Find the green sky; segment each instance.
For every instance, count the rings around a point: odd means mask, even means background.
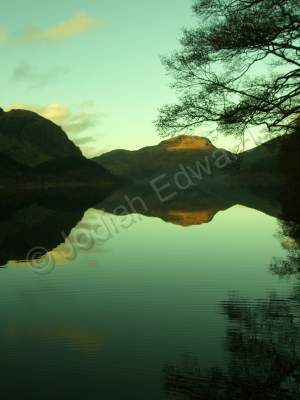
[[[152,1],[130,0],[111,1],[107,0],[54,0],[50,2],[33,0],[2,0],[0,17],[1,81],[2,107],[6,109],[20,107],[34,110],[62,125],[68,134],[84,151],[89,156],[116,148],[136,149],[143,146],[157,143],[159,139],[152,121],[157,117],[157,110],[161,105],[174,101],[174,95],[169,86],[169,80],[161,63],[159,57],[179,47],[179,40],[183,27],[190,27],[194,22],[191,6],[192,0],[156,0]]]

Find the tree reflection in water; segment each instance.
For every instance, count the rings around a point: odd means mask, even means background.
[[[272,273],[277,275],[281,277],[288,277],[295,276],[300,277],[300,224],[293,222],[280,222],[281,229],[278,235],[281,242],[282,246],[287,252],[286,258],[274,258],[270,268]]]
[[[165,390],[168,399],[214,399],[218,400],[271,399],[298,399],[300,395],[300,371],[299,324],[294,305],[290,300],[283,300],[272,294],[265,302],[248,302],[234,296],[222,305],[229,322],[225,343],[230,355],[228,365],[223,368],[211,368],[206,371],[201,371],[197,360],[187,356],[175,365],[168,365],[165,369]]]

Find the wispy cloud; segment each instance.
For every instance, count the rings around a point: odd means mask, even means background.
[[[76,144],[79,146],[83,146],[95,142],[95,138],[92,136],[87,136],[85,137],[79,138],[76,140]]]
[[[51,68],[44,72],[37,70],[28,64],[22,63],[15,68],[12,73],[11,81],[17,82],[21,82],[26,83],[26,85],[32,88],[36,88],[39,87],[44,86],[55,81],[66,74],[67,70],[66,68],[57,66]]]
[[[34,27],[24,31],[19,34],[11,35],[9,33],[4,27],[0,27],[0,43],[5,44],[22,44],[40,42],[53,42],[76,36],[93,29],[99,29],[102,25],[102,21],[97,18],[84,14],[80,14],[73,16],[67,20],[59,23],[49,28]]]
[[[79,111],[73,113],[69,108],[62,104],[50,104],[46,106],[36,105],[38,104],[13,103],[5,107],[6,112],[13,109],[22,109],[35,112],[61,126],[71,139],[79,146],[87,156],[94,156],[93,149],[95,152],[94,143],[96,140],[95,136],[85,134],[86,131],[96,126],[99,122],[103,114],[91,111],[92,105],[87,110],[87,105],[88,103],[79,105]]]

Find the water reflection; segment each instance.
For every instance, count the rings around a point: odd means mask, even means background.
[[[196,356],[187,355],[175,364],[167,365],[164,372],[166,399],[211,399],[215,400],[244,399],[298,399],[300,395],[300,316],[299,312],[300,298],[300,284],[296,280],[291,294],[284,298],[274,292],[265,299],[253,300],[242,298],[235,294],[222,304],[222,309],[227,318],[228,323],[227,334],[225,340],[225,348],[229,355],[229,360],[221,366],[212,367],[203,371]],[[300,226],[298,222],[290,221],[280,221],[280,230],[277,236],[286,252],[285,257],[274,258],[270,266],[271,272],[280,277],[299,278],[300,266]],[[296,213],[294,218],[298,220]]]
[[[71,347],[79,351],[92,354],[98,352],[103,348],[104,338],[98,334],[79,327],[72,327],[65,325],[50,327],[30,327],[26,328],[19,326],[13,325],[1,332],[1,339],[10,342],[15,342],[15,344],[24,340],[33,341],[44,341],[55,340]]]
[[[93,248],[96,240],[104,244],[122,230],[129,228],[140,221],[140,216],[156,217],[167,222],[185,227],[211,222],[217,213],[228,209],[237,204],[246,206],[280,219],[282,235],[286,239],[280,239],[285,247],[289,247],[289,255],[286,260],[274,259],[271,268],[272,272],[281,276],[295,273],[299,264],[299,255],[295,237],[300,231],[294,227],[300,220],[296,199],[300,191],[293,190],[292,201],[290,192],[281,192],[269,190],[253,190],[246,186],[240,189],[223,190],[214,188],[207,184],[192,190],[178,190],[169,186],[167,200],[163,201],[154,190],[143,185],[134,185],[108,193],[95,189],[83,191],[60,191],[46,190],[38,192],[26,191],[21,195],[14,193],[1,197],[0,206],[0,266],[5,266],[8,262],[39,261],[34,263],[34,270],[40,273],[49,273],[57,263],[70,263],[77,255],[77,249],[88,246],[88,251]],[[112,218],[112,224],[104,217],[99,218],[99,213],[88,222],[82,220],[85,212],[92,207],[106,213],[105,216],[116,215],[120,217],[118,223]],[[76,232],[71,233],[76,226]]]
[[[256,192],[247,188],[232,190],[218,190],[207,185],[203,185],[193,190],[177,190],[173,188],[167,188],[167,200],[163,201],[155,192],[149,188],[138,185],[121,190],[113,192],[98,204],[97,208],[116,215],[125,215],[138,213],[146,216],[157,217],[164,221],[183,226],[198,225],[204,223],[211,222],[214,216],[219,212],[238,204],[261,211],[269,215],[279,218],[283,215],[283,210],[284,204],[277,192],[267,191]]]
[[[299,318],[295,304],[289,300],[278,298],[275,294],[262,302],[255,302],[237,297],[232,297],[223,304],[223,309],[228,319],[228,326],[225,342],[226,349],[230,355],[227,367],[213,367],[206,371],[202,371],[196,358],[186,356],[176,364],[167,366],[165,370],[165,391],[168,399],[212,399],[216,400],[249,399],[298,399],[300,394],[300,358],[299,335],[300,331]]]
[[[54,249],[67,238],[73,227],[76,226],[83,216],[85,211],[107,195],[100,190],[90,190],[83,192],[74,191],[60,192],[55,191],[33,192],[12,193],[2,197],[0,204],[0,265],[3,266],[10,260],[19,261],[41,257],[48,252]]]
[[[299,279],[300,267],[300,224],[296,222],[290,221],[285,222],[281,220],[280,224],[280,228],[278,236],[282,246],[286,251],[286,257],[282,258],[274,258],[271,267],[271,272],[281,277],[290,277],[295,276]]]
[[[237,203],[247,205],[278,217],[283,215],[284,203],[272,194],[242,192],[238,193],[190,192],[179,194],[168,202],[160,203],[152,193],[131,189],[126,192],[116,192],[105,195],[76,193],[30,196],[1,203],[1,253],[4,259],[22,259],[31,245],[44,245],[57,263],[70,266],[43,277],[10,268],[1,271],[1,312],[3,323],[0,332],[6,380],[23,370],[23,383],[30,393],[37,384],[41,392],[49,385],[48,376],[56,376],[57,385],[49,394],[53,398],[66,389],[74,399],[77,394],[84,397],[87,385],[90,389],[86,399],[102,393],[111,398],[164,399],[161,382],[163,364],[169,363],[164,372],[166,397],[174,399],[294,398],[293,388],[298,385],[298,342],[297,295],[290,292],[291,287],[269,273],[268,266],[272,257],[283,253],[277,238],[273,237],[277,223],[275,219],[243,207],[235,207],[213,218],[219,210],[224,210]],[[288,219],[281,227],[279,239],[286,250],[286,260],[296,241],[295,227]],[[82,245],[94,243],[93,251],[88,254],[79,251],[76,258],[72,257],[70,243],[78,241],[80,231],[100,240],[93,242],[83,241]],[[38,374],[38,383],[29,381],[41,355],[45,375]],[[85,268],[91,255],[98,268]],[[224,302],[227,294],[239,288],[241,296],[234,295]],[[205,226],[182,229],[176,225],[187,226],[211,222]],[[223,352],[222,343],[226,329],[226,349],[230,358]],[[175,363],[181,353],[195,354]],[[288,295],[274,294],[276,289],[288,291]],[[134,212],[161,218],[142,218]],[[66,242],[57,248],[63,241],[61,231],[67,234]],[[219,367],[210,369],[211,362],[215,359]],[[99,210],[90,209],[96,203]]]
[[[287,221],[282,226],[287,231],[289,221],[299,221],[299,214],[294,202],[288,201],[282,193],[267,191],[253,191],[248,188],[237,190],[222,190],[214,191],[210,186],[203,186],[194,190],[180,191],[171,188],[167,201],[162,201],[155,191],[142,185],[134,185],[121,190],[108,193],[104,193],[98,190],[59,192],[52,191],[34,192],[28,191],[20,195],[10,194],[0,200],[0,265],[4,265],[11,260],[18,261],[38,259],[51,252],[54,262],[65,257],[67,245],[62,251],[58,246],[64,243],[70,234],[71,230],[79,224],[86,210],[92,207],[120,217],[120,226],[125,229],[136,223],[135,214],[160,218],[166,222],[186,227],[211,222],[219,211],[226,210],[237,204],[243,205],[263,212],[277,218],[282,218]],[[273,272],[280,274],[286,274],[298,260],[294,250],[290,247],[289,265],[275,260],[272,268]],[[98,236],[103,241],[112,236],[106,223],[102,221],[96,228]],[[100,229],[106,230],[105,234],[100,235]],[[80,229],[87,223],[81,222]],[[117,227],[112,227],[115,232]],[[96,223],[92,223],[94,229]],[[288,232],[282,232],[286,236]]]

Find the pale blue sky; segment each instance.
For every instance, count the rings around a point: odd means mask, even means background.
[[[116,148],[134,149],[161,141],[152,122],[157,116],[157,110],[161,105],[174,101],[174,95],[169,86],[169,80],[158,56],[168,54],[179,46],[179,40],[183,27],[188,27],[195,23],[191,7],[192,0],[156,0],[152,1],[130,0],[118,0],[113,2],[109,0],[63,0],[43,1],[1,0],[0,27],[1,73],[0,77],[2,100],[0,105],[5,108],[20,106],[38,111],[63,126],[71,138],[80,145],[88,156]]]

